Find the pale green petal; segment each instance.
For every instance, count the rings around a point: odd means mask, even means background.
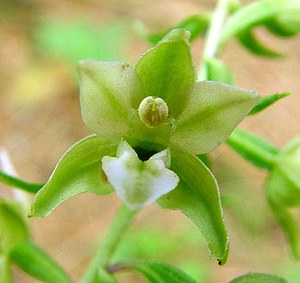
[[[102,167],[109,181],[115,189],[119,196],[130,209],[136,210],[152,203],[160,197],[174,189],[179,181],[177,175],[172,171],[166,168],[166,163],[169,163],[168,150],[156,154],[146,161],[141,161],[134,150],[129,145],[126,141],[122,141],[118,149],[117,157],[104,156],[102,160]]]
[[[105,175],[102,171],[101,160],[104,155],[111,155],[115,154],[117,148],[117,144],[111,143],[94,135],[85,138],[73,145],[62,157],[59,161],[54,171],[45,185],[37,194],[31,208],[31,216],[38,217],[42,217],[46,216],[57,206],[65,200],[77,194],[85,192],[90,192],[102,195],[112,192],[113,190],[109,183],[108,183]]]
[[[258,99],[258,94],[254,91],[250,91],[221,83],[210,81],[203,81],[195,84],[191,94],[182,114],[176,120],[176,131],[171,137],[170,141],[172,146],[180,150],[195,154],[206,153],[211,151],[219,145],[224,142],[233,130],[244,118],[256,103]]]
[[[133,107],[137,109],[141,100],[143,99],[143,92],[138,78],[133,68],[126,63],[108,62],[99,62],[89,59],[80,61],[78,68],[80,79],[80,97],[82,117],[87,126],[98,135],[107,139],[120,138],[128,131],[128,116],[129,110]]]

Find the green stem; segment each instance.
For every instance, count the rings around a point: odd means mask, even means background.
[[[216,8],[212,16],[210,26],[208,30],[206,41],[205,40],[204,52],[202,60],[205,61],[206,59],[213,58],[215,57],[218,51],[219,46],[219,42],[221,35],[222,29],[229,9],[229,5],[231,1],[232,0],[218,0]],[[198,75],[198,80],[205,80],[207,77],[206,71],[205,64],[201,64],[201,66]]]
[[[31,193],[35,193],[40,189],[42,188],[43,184],[35,184],[26,182],[21,180],[17,178],[7,174],[0,170],[0,182],[2,182],[8,185],[19,188],[26,191]]]
[[[105,238],[101,249],[99,249],[94,258],[91,262],[86,272],[79,283],[91,283],[98,282],[96,278],[96,274],[98,273],[98,270],[101,270],[101,274],[105,274],[105,269],[114,253],[119,243],[120,242],[125,231],[129,226],[134,218],[137,212],[130,210],[123,204],[117,213],[113,222]],[[109,273],[105,275],[109,278]],[[98,281],[103,282],[104,281]]]

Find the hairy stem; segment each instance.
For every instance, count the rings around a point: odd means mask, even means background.
[[[104,276],[107,278],[111,276],[107,273],[106,275],[106,267],[109,263],[109,262],[122,238],[123,234],[132,222],[137,212],[130,210],[123,204],[117,213],[113,222],[104,240],[102,247],[99,249],[94,258],[91,262],[86,272],[79,283],[89,283],[109,281],[105,279],[100,280],[99,276]],[[98,281],[96,280],[98,275]]]

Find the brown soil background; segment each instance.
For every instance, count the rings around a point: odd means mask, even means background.
[[[88,16],[92,21],[105,23],[113,19],[121,18],[132,24],[137,18],[153,31],[158,31],[187,17],[213,7],[215,1],[177,0],[154,1],[146,0],[134,0],[92,1],[7,1],[2,4],[11,6],[9,14],[0,14],[0,147],[7,150],[20,177],[31,182],[42,182],[47,180],[57,161],[64,151],[75,142],[90,133],[81,120],[77,82],[74,78],[75,70],[73,66],[58,60],[45,59],[40,57],[31,41],[31,31],[40,18],[47,17],[62,19],[77,16]],[[281,271],[286,265],[297,265],[290,255],[288,247],[282,234],[271,215],[264,198],[263,185],[266,174],[254,168],[234,153],[227,146],[223,145],[213,152],[214,170],[220,181],[221,193],[233,192],[245,196],[240,206],[225,208],[225,215],[231,239],[231,250],[227,265],[220,267],[210,259],[205,247],[201,247],[201,264],[205,262],[211,283],[224,283],[241,274],[251,271],[276,273]],[[253,56],[243,49],[234,41],[227,46],[223,58],[235,76],[236,85],[256,90],[262,95],[290,91],[292,95],[259,115],[247,119],[241,126],[261,135],[281,147],[300,132],[300,36],[282,40],[269,35],[265,30],[259,30],[260,37],[275,49],[282,51],[287,56],[281,59],[271,60]],[[35,241],[43,247],[61,263],[76,281],[84,270],[94,249],[101,241],[120,202],[114,194],[103,198],[92,195],[84,194],[67,201],[56,209],[48,218],[30,220]],[[135,224],[135,229],[153,227],[173,236],[180,225],[189,225],[189,220],[175,212],[163,211],[155,204],[141,212]],[[125,44],[123,52],[130,62],[134,62],[149,47],[136,32],[132,31],[133,35],[129,42]],[[253,233],[246,226],[239,214],[246,214],[250,219],[258,210],[261,214],[262,221],[255,225]],[[201,61],[202,41],[198,40],[193,46],[193,53],[196,65]],[[15,282],[37,282],[16,270],[15,275]],[[120,276],[121,282],[145,282],[140,276]],[[183,258],[199,251],[196,247],[182,254]],[[169,258],[169,262],[176,265],[176,259]],[[8,190],[6,186],[0,184],[0,190]]]

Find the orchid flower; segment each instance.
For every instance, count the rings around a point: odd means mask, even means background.
[[[115,191],[126,205],[133,210],[137,210],[156,201],[162,208],[180,210],[196,224],[208,242],[209,248],[213,257],[223,264],[227,259],[229,242],[223,216],[218,185],[212,173],[195,155],[210,152],[222,143],[244,118],[257,102],[258,96],[256,92],[212,81],[195,81],[196,75],[190,51],[189,34],[186,30],[176,29],[167,34],[158,44],[143,55],[135,65],[116,62],[100,62],[90,59],[81,60],[78,67],[80,80],[80,98],[83,121],[96,134],[85,138],[75,144],[63,155],[45,186],[38,192],[32,206],[31,215],[41,217],[48,215],[55,207],[68,198],[79,193],[88,192],[104,195]]]

